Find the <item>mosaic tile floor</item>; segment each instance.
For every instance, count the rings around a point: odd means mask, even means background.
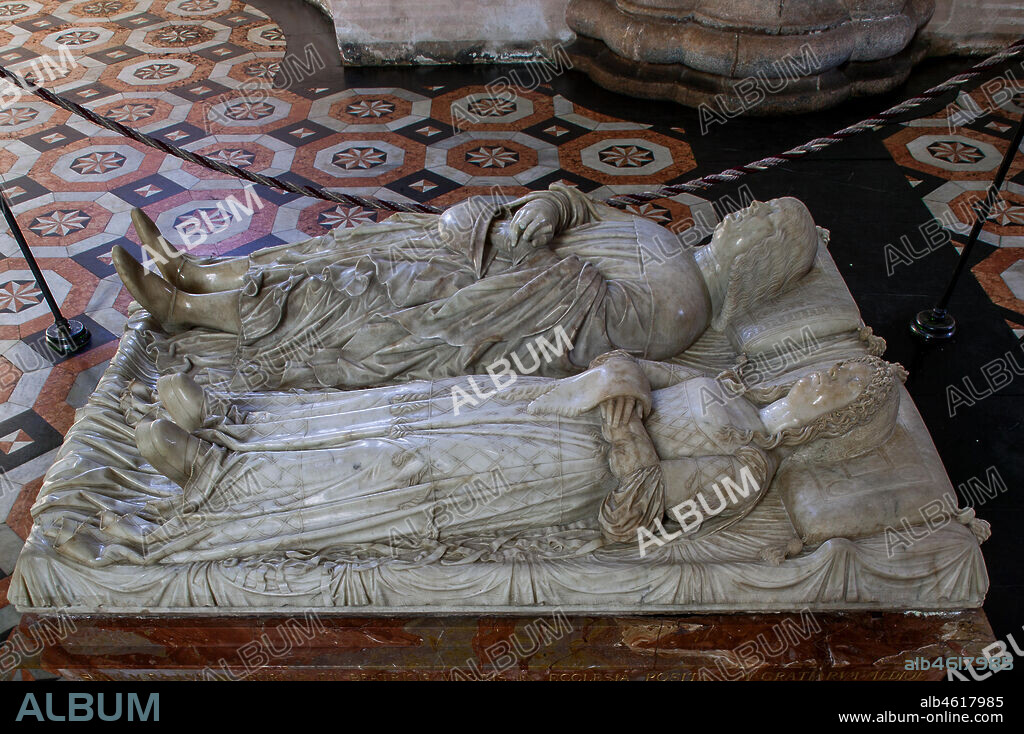
[[[510,99],[493,96],[484,85],[420,85],[415,74],[406,73],[400,86],[303,85],[303,66],[285,59],[285,33],[266,13],[236,0],[0,0],[0,64],[24,73],[39,69],[39,58],[68,48],[77,62],[47,86],[106,115],[181,146],[253,170],[361,194],[446,205],[496,186],[511,196],[562,180],[598,197],[647,189],[697,176],[693,137],[681,126],[647,124],[595,111],[544,85]],[[378,212],[262,189],[252,217],[228,217],[222,205],[230,196],[247,203],[241,181],[197,167],[115,135],[26,94],[0,107],[0,179],[64,314],[82,320],[93,334],[90,349],[69,359],[55,358],[42,343],[42,332],[52,320],[12,237],[0,231],[0,521],[0,639],[19,619],[4,595],[17,553],[30,527],[29,508],[77,407],[84,404],[115,349],[130,299],[111,267],[110,248],[117,243],[142,257],[128,212],[141,205],[173,242],[182,245],[196,220],[209,225],[188,240],[198,254],[236,254],[378,219]],[[979,196],[1007,146],[1013,120],[1024,112],[1024,86],[1010,87],[1000,108],[951,132],[945,116],[890,129],[883,144],[931,212],[962,241],[969,226],[969,202]],[[994,212],[983,238],[987,256],[972,270],[1019,338],[1024,326],[1024,161],[1015,164],[1006,204]],[[708,200],[684,195],[633,210],[679,230],[689,225],[696,210],[712,211]],[[259,91],[240,96],[241,86]]]
[[[1008,146],[1015,122],[1024,114],[1024,83],[1017,83],[1012,68],[1008,75],[998,77],[990,84],[965,92],[939,116],[914,120],[886,138],[883,143],[894,161],[903,168],[908,182],[922,199],[932,215],[953,237],[955,242],[964,242],[975,220],[977,203],[982,199]],[[973,267],[973,272],[993,302],[1006,310],[1007,322],[1019,338],[1024,336],[1024,157],[1018,155],[1009,169],[1008,180],[979,237],[979,247],[989,254]],[[927,247],[923,241],[914,245],[919,252]]]

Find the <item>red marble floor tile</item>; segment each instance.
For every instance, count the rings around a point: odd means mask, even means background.
[[[69,391],[80,372],[102,362],[110,359],[116,351],[117,343],[111,342],[85,352],[69,361],[56,366],[52,369],[33,406],[36,413],[62,434],[70,428],[74,420],[75,408],[67,404],[66,399]]]
[[[66,63],[62,66],[59,59],[58,52],[37,42],[35,39],[40,39],[54,32],[55,27],[42,32],[33,33],[31,38],[23,44],[26,49],[41,55],[46,53],[55,63],[47,67],[41,80],[35,78],[32,66],[19,65],[19,68],[11,69],[16,73],[20,74],[27,81],[51,89],[88,79],[93,73],[89,66],[82,64],[73,65]],[[25,94],[21,99],[28,99],[31,95]]]
[[[161,229],[167,239],[181,247],[185,239],[172,228],[180,223],[194,247],[188,248],[190,253],[199,256],[219,256],[272,232],[279,206],[260,196],[260,191],[254,188],[250,194],[239,188],[188,189],[148,205],[144,211]],[[133,226],[126,235],[134,242],[140,242]],[[170,222],[161,220],[161,214],[172,211],[176,212]],[[201,231],[196,233],[195,225],[182,223],[195,216]],[[196,210],[202,210],[213,227],[208,227]]]
[[[1019,117],[1019,112],[1013,109],[1015,102],[1019,105],[1021,98],[1021,85],[1001,76],[997,76],[965,93],[975,102],[973,106],[959,99],[954,103],[947,104],[937,116],[952,119],[953,124],[962,123],[966,114],[979,111],[997,117],[996,123],[1011,126]]]
[[[236,92],[226,93],[204,103],[193,105],[186,121],[214,135],[243,135],[270,131],[307,120],[310,106],[310,100],[285,90],[270,90],[264,95],[252,95],[247,98]]]
[[[88,21],[71,21],[60,27],[56,26],[41,32],[33,32],[23,48],[56,58],[58,52],[52,47],[57,44],[65,45],[75,58],[108,47],[116,47],[126,44],[131,30],[120,26],[116,23],[98,22],[104,19],[99,19]],[[70,68],[66,76],[58,76],[52,83],[65,84],[83,77],[88,70],[84,65],[79,64]],[[95,42],[99,39],[104,39],[99,43]],[[78,74],[70,73],[79,70]]]
[[[42,418],[59,432],[63,434],[70,428],[74,419],[74,409],[65,402],[68,393],[75,379],[75,374],[56,366],[51,371],[34,404],[34,409]]]
[[[317,202],[303,210],[298,219],[297,229],[313,236],[323,235],[335,228],[345,228],[382,221],[381,212],[357,206],[348,206],[331,202]]]
[[[11,578],[12,577],[8,576],[0,580],[0,608],[7,606],[9,603],[7,595],[10,584]]]
[[[117,187],[127,185],[138,179],[153,175],[159,170],[165,155],[157,150],[121,136],[110,134],[86,138],[43,153],[33,165],[29,175],[35,182],[50,190],[107,191]],[[139,160],[129,160],[118,150],[127,148],[137,151]],[[77,174],[84,180],[69,180],[63,176],[73,176]]]
[[[355,187],[380,186],[424,169],[426,146],[394,133],[375,133],[347,132],[333,134],[298,148],[294,156],[292,172],[323,186],[336,187]]]
[[[691,207],[685,204],[669,199],[662,199],[655,202],[649,202],[644,204],[627,206],[624,210],[633,214],[647,218],[672,230],[677,234],[698,224],[704,224],[704,222],[696,222]]]
[[[255,58],[250,55],[226,62],[221,68],[227,68],[227,77],[241,83],[258,80],[270,85],[281,69],[281,57],[269,48],[256,46],[245,38],[252,27],[243,27],[232,31],[234,38],[231,42],[240,45],[239,40],[244,40],[248,46],[254,46],[253,51],[259,55]]]
[[[133,300],[134,300],[130,292],[126,288],[122,287],[121,291],[115,300],[112,307],[117,311],[125,316],[129,316],[129,307]]]
[[[42,204],[24,212],[19,212],[18,218],[28,245],[33,248],[58,247],[67,247],[89,237],[102,233],[106,228],[112,213],[92,199],[90,195],[81,199],[72,201],[61,201]]]
[[[971,152],[970,158],[964,158],[960,170],[951,170],[935,163],[928,162],[928,156],[921,152],[917,152],[918,157],[907,147],[922,137],[934,138],[932,145],[956,141],[962,138],[987,144],[996,149],[1000,159],[1009,145],[1008,140],[981,133],[973,130],[961,128],[951,135],[947,127],[928,128],[922,127],[907,127],[884,139],[884,144],[895,162],[904,167],[944,179],[951,180],[991,181],[998,164],[998,159],[991,157],[985,166],[979,164],[970,169],[972,160],[977,154],[972,151],[965,151],[959,154],[960,158]],[[1017,155],[1007,175],[1011,178],[1024,169],[1024,159]],[[943,155],[956,157],[952,151],[942,151]]]
[[[195,149],[195,153],[206,156],[226,165],[234,165],[252,172],[265,172],[275,167],[273,163],[277,151],[269,149],[255,140],[249,139],[236,140],[226,139]],[[237,180],[234,176],[183,161],[182,170],[195,177],[205,179],[222,179],[233,182]],[[276,170],[269,172],[273,175],[281,172]],[[257,135],[252,135],[243,137],[251,138]],[[291,158],[289,154],[287,160],[289,164]]]
[[[42,485],[44,477],[40,477],[27,483],[23,486],[5,521],[12,530],[24,540],[28,537],[32,524],[30,510]]]
[[[71,290],[60,302],[61,311],[69,317],[83,313],[86,308],[99,281],[99,278],[70,259],[45,258],[38,261],[44,276],[48,273],[56,273],[72,285]],[[44,329],[53,323],[53,317],[48,313],[18,325],[21,338],[26,338]]]
[[[31,442],[32,439],[27,432],[22,429],[19,429],[14,432],[9,434],[0,440],[0,453],[9,454],[13,450],[15,445],[24,442]],[[4,491],[6,492],[6,487]]]
[[[503,196],[518,197],[530,193],[529,187],[513,185],[498,187],[478,186],[462,186],[430,200],[429,204],[441,208],[445,208],[474,196],[492,196],[498,193]]]
[[[107,103],[95,106],[95,112],[132,127],[143,125],[149,125],[166,120],[171,124],[169,118],[174,108],[172,104],[162,98],[158,91],[147,95],[143,90],[139,92],[120,94],[112,98]]]
[[[69,9],[71,16],[84,19],[97,20],[103,20],[110,10],[102,7],[94,7],[96,4],[95,0],[85,0],[72,6]],[[139,2],[135,0],[118,0],[119,4],[118,13],[130,14],[139,7]],[[58,2],[51,8],[47,10],[55,9],[64,3]]]
[[[601,183],[624,185],[646,184],[653,187],[696,168],[696,163],[689,145],[684,142],[651,130],[624,130],[620,131],[597,131],[585,134],[558,147],[561,168]]]
[[[7,401],[22,375],[22,371],[5,358],[0,355],[0,404]]]
[[[111,342],[77,355],[59,365],[60,368],[76,375],[80,372],[90,368],[113,357],[117,347],[117,342]]]
[[[110,88],[120,92],[139,91],[151,92],[155,89],[165,89],[169,86],[175,87],[195,83],[199,83],[211,78],[214,62],[195,54],[187,53],[152,53],[107,65],[101,74],[99,81]]]
[[[501,89],[497,81],[489,87],[482,85],[461,87],[438,96],[432,100],[431,116],[435,119],[464,131],[521,130],[554,116],[554,105],[551,97],[536,91],[512,90],[507,87]],[[456,112],[453,116],[452,106],[457,103]],[[471,101],[462,101],[471,96]]]
[[[984,227],[985,232],[999,236],[1019,237],[1024,235],[1024,195],[1005,190],[1000,193],[1000,198],[992,208]],[[987,191],[967,191],[949,201],[949,206],[957,219],[967,227],[973,226],[977,217],[976,206],[987,197]]]
[[[998,249],[971,269],[973,273],[992,301],[999,306],[1024,314],[1024,300],[1019,299],[1010,289],[1001,274],[1019,261],[1024,259],[1024,248],[1010,247]]]
[[[538,162],[538,155],[536,150],[516,141],[498,138],[474,138],[453,147],[447,153],[446,163],[450,167],[473,176],[489,176],[512,177],[536,166]]]
[[[11,170],[11,169],[18,160],[18,156],[5,150],[0,147],[0,174],[4,174]]]
[[[391,94],[365,93],[357,93],[334,102],[330,107],[329,116],[334,119],[349,124],[363,125],[370,124],[385,124],[402,119],[413,114],[413,102]]]

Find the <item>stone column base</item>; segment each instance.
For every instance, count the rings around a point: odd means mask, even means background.
[[[934,10],[933,0],[883,0],[873,3],[850,0],[830,2],[791,0],[785,3],[741,2],[734,0],[707,0],[696,5],[688,0],[570,0],[566,18],[579,40],[568,50],[574,64],[606,88],[632,96],[673,100],[694,108],[709,104],[722,116],[798,113],[828,108],[854,95],[876,94],[890,90],[904,81],[913,65],[925,55],[926,47],[913,41]]]
[[[706,114],[720,121],[738,116],[759,116],[803,113],[830,108],[851,97],[881,94],[896,88],[906,80],[915,64],[927,54],[927,43],[915,43],[896,56],[873,62],[851,62],[823,73],[787,79],[753,76],[745,80],[700,72],[678,64],[658,64],[634,61],[617,55],[598,40],[581,37],[565,49],[575,69],[584,72],[596,83],[609,90],[635,97],[669,100],[694,108],[706,106]]]

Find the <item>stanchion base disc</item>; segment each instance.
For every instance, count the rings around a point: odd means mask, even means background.
[[[80,351],[89,343],[91,336],[88,330],[81,322],[74,320],[68,320],[69,334],[64,334],[55,323],[47,328],[45,334],[46,342],[49,347],[61,355],[67,355]]]
[[[938,309],[928,309],[919,312],[914,320],[910,325],[910,331],[927,342],[949,340],[955,335],[957,326],[956,321],[947,311]]]

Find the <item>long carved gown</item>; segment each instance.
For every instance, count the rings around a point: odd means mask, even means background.
[[[509,539],[524,531],[568,526],[598,528],[602,504],[610,493],[628,493],[639,499],[604,515],[621,536],[635,538],[640,519],[630,510],[640,504],[663,508],[661,464],[640,469],[621,480],[611,474],[597,410],[572,418],[528,413],[527,404],[557,382],[546,378],[523,378],[477,407],[454,414],[451,386],[470,388],[467,377],[342,392],[255,395],[255,402],[197,434],[212,443],[195,464],[199,469],[178,500],[168,503],[144,543],[136,544],[114,537],[100,541],[111,558],[124,554],[141,563],[216,560],[286,552],[322,552],[341,545],[362,544],[369,547],[430,545],[468,536]],[[717,429],[727,424],[745,428],[761,428],[756,410],[742,399],[703,406],[707,378],[692,378],[653,392],[653,410],[644,423],[661,459],[683,462],[687,489],[705,491],[724,475],[734,478],[747,465],[762,491],[705,522],[698,532],[703,535],[740,519],[756,504],[774,474],[775,462],[759,449],[722,443]],[[94,552],[72,542],[62,550],[88,557]]]
[[[473,200],[449,209],[444,215],[397,215],[380,224],[340,230],[303,242],[253,252],[238,303],[242,327],[233,361],[237,369],[236,389],[360,387],[411,379],[431,379],[483,373],[492,362],[516,354],[525,366],[538,362],[531,350],[539,336],[558,347],[559,358],[541,361],[535,374],[556,377],[577,373],[596,355],[619,347],[647,359],[663,359],[682,352],[705,330],[710,316],[710,299],[696,263],[671,232],[650,221],[598,204],[571,188],[553,184],[550,191],[531,193],[509,206],[514,207],[541,197],[555,204],[560,214],[551,245],[529,252],[519,263],[490,245],[489,225],[508,208]]]

